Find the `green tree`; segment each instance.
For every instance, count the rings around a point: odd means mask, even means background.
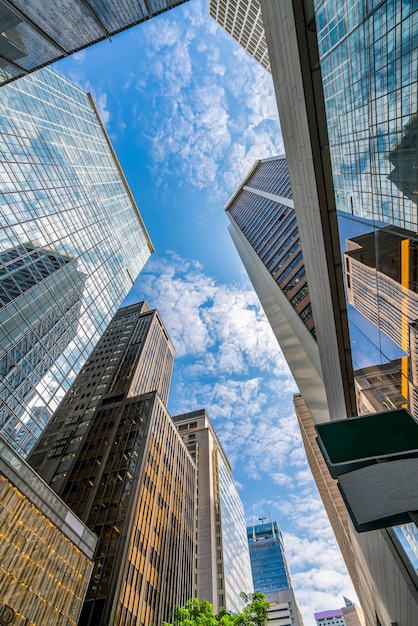
[[[241,596],[247,604],[247,605],[238,616],[237,626],[265,626],[268,621],[268,612],[269,604],[264,594],[260,592],[256,592],[252,594],[246,594],[242,592]]]
[[[209,602],[196,599],[189,600],[183,607],[175,607],[171,616],[171,622],[164,622],[162,626],[266,626],[268,619],[268,610],[269,604],[266,600],[264,594],[260,593],[248,594],[242,593],[241,596],[247,604],[244,608],[242,612],[236,615],[223,611],[216,615],[214,614],[213,607]]]

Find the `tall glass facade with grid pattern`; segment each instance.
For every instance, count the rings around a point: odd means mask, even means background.
[[[103,624],[126,626],[159,624],[168,619],[173,608],[194,597],[195,517],[195,465],[166,408],[173,363],[173,347],[157,311],[150,311],[145,301],[119,309],[55,414],[29,458],[30,464],[64,501],[98,537],[93,572],[83,606],[79,623],[88,626]]]
[[[0,21],[2,29],[0,36],[0,84],[8,82],[84,48],[96,42],[110,37],[128,28],[153,17],[182,3],[187,0],[120,0],[116,3],[109,0],[0,0]]]
[[[85,361],[153,249],[144,225],[108,138],[91,99],[76,86],[54,71],[45,69],[2,88],[0,94],[0,333],[1,340],[0,433],[24,456],[31,450],[42,429]]]
[[[328,407],[320,419],[307,407],[313,423],[404,406],[417,418],[416,397],[417,314],[418,150],[418,3],[389,0],[355,0],[343,3],[333,0],[284,0],[280,4],[260,0],[291,182],[294,190],[295,208],[311,294],[321,372],[318,390],[325,389]],[[418,622],[418,551],[416,515],[411,511],[411,524],[359,534],[352,528],[347,510],[338,504],[338,517],[347,530],[344,554],[349,556],[351,572],[369,624],[397,623],[413,626]],[[336,511],[330,499],[325,503],[331,520]]]
[[[255,591],[263,593],[267,595],[277,591],[291,587],[290,577],[284,551],[283,541],[280,529],[277,522],[272,522],[263,524],[247,527],[247,535],[250,553],[251,565]]]
[[[418,5],[413,2],[356,2],[343,6],[332,0],[318,0],[314,4],[334,189],[344,270],[358,414],[407,406],[417,418],[418,380],[416,350],[417,293],[418,197]],[[399,549],[414,575],[418,589],[418,532],[414,523],[392,529]]]

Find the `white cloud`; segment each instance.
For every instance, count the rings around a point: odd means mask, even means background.
[[[73,60],[78,61],[76,62],[81,63],[84,61],[86,52],[85,50],[80,50],[82,51],[77,52],[72,55]]]

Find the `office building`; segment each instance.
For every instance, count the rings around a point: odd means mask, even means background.
[[[92,559],[98,538],[79,520],[50,487],[45,484],[19,455],[0,436],[0,498],[2,505],[0,515],[0,590],[1,598],[0,623],[21,626],[28,624],[41,624],[45,626],[72,626],[77,623],[93,565]]]
[[[314,615],[317,625],[318,626],[365,626],[364,615],[360,607],[359,607],[345,597],[345,606],[340,609],[334,610],[329,610],[315,613]]]
[[[0,328],[1,346],[0,431],[21,454],[27,455],[38,438],[45,423],[67,390],[148,258],[153,248],[130,190],[91,98],[54,70],[44,69],[2,88],[0,92],[0,168],[1,210],[0,243]]]
[[[173,362],[173,347],[158,313],[150,310],[145,301],[119,309],[53,417],[29,459],[31,465],[65,502],[98,537],[93,572],[82,609],[80,622],[83,626],[145,624],[160,624],[168,618],[174,606],[183,604],[194,595],[194,563],[195,465],[166,408]]]
[[[196,556],[196,596],[201,600],[206,600],[213,604],[215,613],[225,610],[235,613],[242,611],[244,603],[239,593],[252,593],[253,587],[249,554],[246,538],[244,509],[233,479],[231,468],[205,409],[189,413],[174,416],[173,420],[190,453],[196,462],[198,495],[197,499],[196,522],[197,551]]]
[[[209,15],[252,56],[268,71],[270,71],[270,66],[263,22],[259,0],[209,0]]]
[[[311,411],[320,422],[328,418],[327,398],[322,380],[322,371],[316,339],[316,329],[312,312],[311,299],[299,234],[287,162],[284,157],[274,157],[256,162],[226,205],[225,209],[231,222],[229,231],[239,254],[300,390]]]
[[[96,0],[61,0],[57,3],[52,0],[47,0],[41,3],[22,0],[0,0],[0,19],[2,26],[0,37],[0,84],[9,82],[104,39],[112,41],[111,37],[118,33],[153,17],[182,3],[187,0],[148,0],[142,3],[131,0],[116,4],[108,0],[100,2]]]
[[[320,0],[302,3],[292,0],[276,3],[260,0],[261,8],[287,160],[315,327],[322,383],[318,388],[326,393],[327,406],[320,414],[312,410],[312,401],[300,390],[312,421],[342,420],[357,414],[355,374],[364,380],[363,372],[389,364],[398,368],[397,379],[401,381],[401,391],[411,412],[415,413],[410,390],[407,398],[404,392],[412,381],[413,323],[401,330],[401,348],[379,327],[378,332],[367,318],[348,303],[344,291],[342,255],[346,250],[345,243],[366,233],[394,227],[416,233],[418,229],[416,193],[417,187],[416,115],[418,98],[416,43],[418,9],[415,3],[400,5],[385,1],[371,5],[364,1],[342,5],[333,0]],[[396,527],[357,533],[347,518],[351,554],[356,573],[353,579],[368,625],[398,623],[411,626],[418,623],[418,600],[417,561],[415,552]],[[398,303],[401,286],[393,284],[392,310],[387,309],[391,295],[383,293],[391,281],[381,276],[375,286],[379,320],[388,323],[397,304],[399,310],[412,304],[407,292]],[[399,249],[405,260],[409,254],[404,243]],[[397,318],[407,320],[406,310]],[[328,478],[324,475],[319,480],[326,485]],[[345,519],[338,522],[341,529],[345,527]],[[415,242],[415,234],[406,238]],[[320,452],[313,447],[313,456]],[[410,354],[404,349],[408,342]],[[404,277],[412,278],[407,270]]]
[[[247,536],[250,553],[252,575],[255,591],[267,594],[291,587],[290,576],[285,556],[282,535],[277,522],[269,522],[247,527]]]
[[[247,537],[250,554],[251,566],[254,585],[254,590],[265,594],[270,606],[268,613],[268,623],[287,626],[303,626],[302,618],[297,604],[291,582],[289,570],[287,564],[281,531],[277,523],[272,521],[247,527]]]

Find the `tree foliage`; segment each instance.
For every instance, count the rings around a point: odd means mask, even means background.
[[[242,612],[236,615],[223,611],[217,615],[215,615],[212,604],[206,601],[201,601],[197,599],[190,600],[182,607],[175,607],[171,616],[171,622],[164,622],[162,626],[266,626],[268,619],[268,612],[269,604],[266,600],[264,594],[260,593],[248,594],[242,593],[241,596],[244,600],[247,603]]]

